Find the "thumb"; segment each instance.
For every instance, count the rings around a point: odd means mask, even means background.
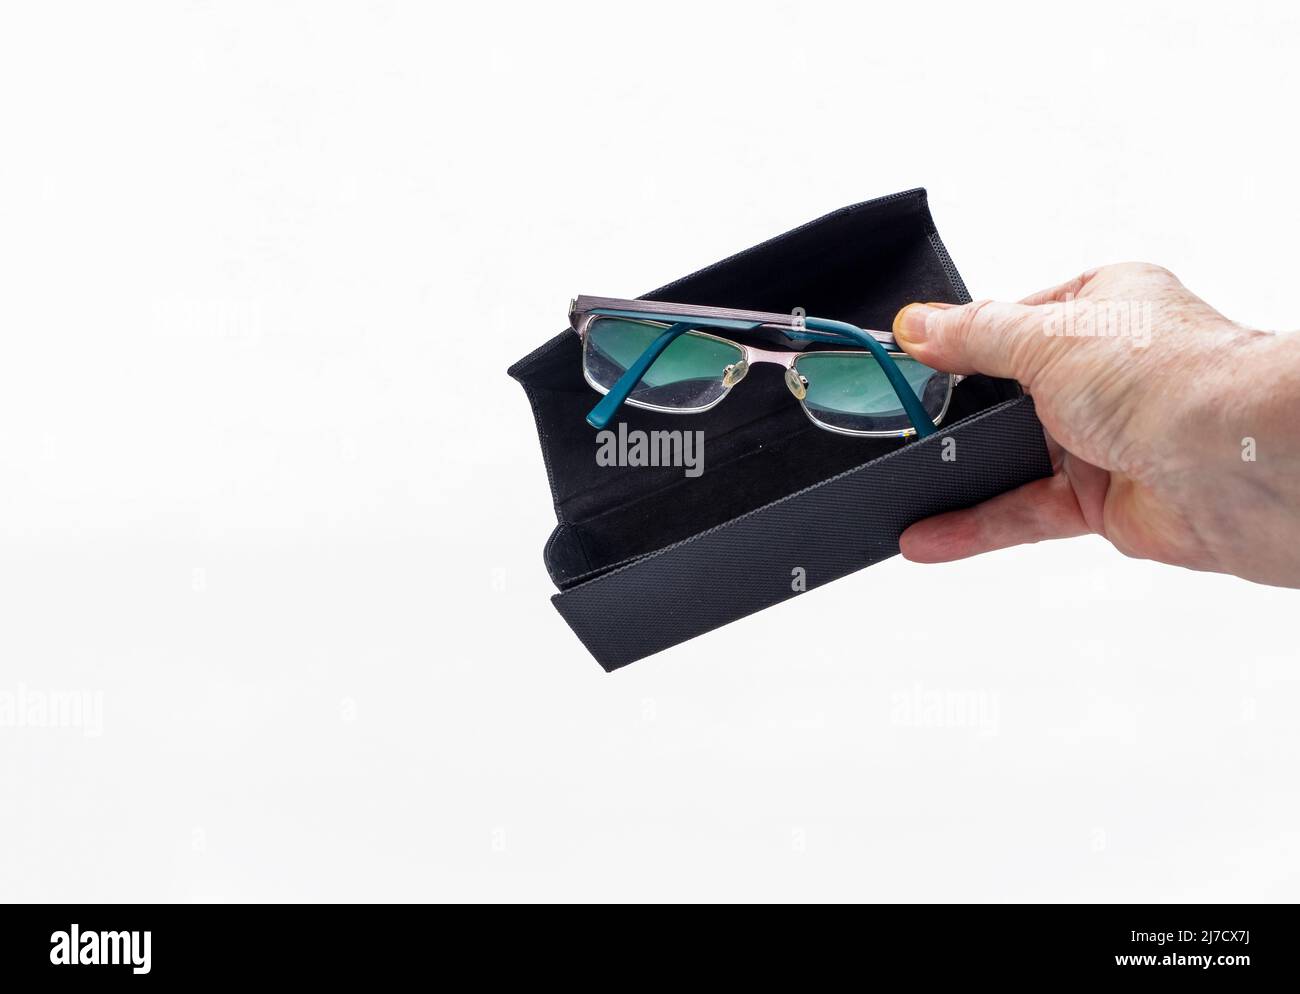
[[[979,373],[1029,383],[1045,359],[1053,340],[1045,331],[1043,310],[1032,306],[986,300],[959,306],[913,303],[899,311],[893,322],[893,335],[900,345],[914,358],[928,366],[947,372],[964,374]]]

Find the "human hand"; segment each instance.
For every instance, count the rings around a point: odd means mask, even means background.
[[[902,555],[917,562],[944,562],[1023,543],[1097,533],[1126,555],[1288,586],[1300,586],[1300,340],[1247,329],[1225,318],[1159,266],[1131,263],[1102,267],[1015,304],[981,300],[964,306],[912,304],[897,313],[892,331],[903,348],[922,363],[952,373],[979,373],[1016,379],[1033,398],[1045,431],[1056,474],[969,508],[914,523],[900,538]]]

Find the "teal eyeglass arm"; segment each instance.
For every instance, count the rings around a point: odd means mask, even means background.
[[[828,319],[807,317],[804,324],[811,330],[840,334],[865,347],[877,360],[899,399],[916,433],[917,438],[922,438],[935,434],[936,428],[913,389],[893,359],[884,348],[872,335],[853,325]]]
[[[597,429],[605,428],[616,412],[637,385],[653,363],[673,341],[700,322],[673,324],[660,334],[631,366],[624,373],[586,417],[587,423]]]
[[[674,340],[693,328],[708,327],[736,330],[751,330],[760,325],[731,319],[692,318],[689,323],[674,323],[664,330],[624,373],[586,417],[587,423],[597,429],[604,429],[654,362]],[[813,332],[823,332],[849,340],[866,348],[879,363],[902,405],[919,439],[936,433],[935,427],[912,388],[888,352],[872,335],[853,325],[834,320],[809,317],[804,320],[804,327]],[[602,310],[594,313],[663,321],[663,316],[645,312]]]

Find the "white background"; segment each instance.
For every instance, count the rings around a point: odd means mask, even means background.
[[[163,3],[7,5],[0,28],[0,703],[74,692],[102,705],[98,722],[60,728],[11,716],[0,728],[0,897],[16,900],[458,899],[1293,900],[1300,896],[1298,594],[1121,558],[1096,538],[1021,548],[946,567],[887,562],[607,677],[554,612],[540,552],[554,520],[531,414],[505,367],[560,330],[572,294],[635,295],[841,205],[924,184],[945,241],[975,295],[1017,297],[1100,263],[1136,258],[1163,263],[1232,318],[1267,329],[1295,327],[1299,11],[1292,4],[1079,5],[667,3],[641,4]],[[907,702],[977,702],[951,721]]]

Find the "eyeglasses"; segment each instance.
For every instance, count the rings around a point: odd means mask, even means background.
[[[701,413],[719,404],[755,363],[770,363],[785,367],[785,384],[811,420],[821,428],[846,435],[873,437],[923,437],[933,434],[948,409],[954,386],[962,378],[930,369],[901,351],[890,334],[828,319],[662,302],[579,296],[570,305],[570,323],[582,341],[583,377],[603,397],[585,418],[595,428],[605,428],[623,402],[642,409],[675,414]],[[775,351],[735,342],[701,329],[748,332],[787,343],[796,351]],[[813,343],[858,347],[846,350],[797,351]]]

